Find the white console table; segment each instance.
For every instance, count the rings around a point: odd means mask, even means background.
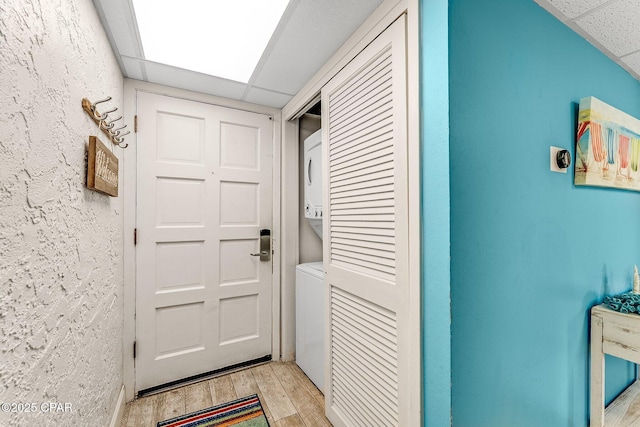
[[[637,380],[631,385],[605,409],[604,379],[605,375],[605,364],[604,355],[609,354],[640,365],[640,314],[624,314],[609,309],[602,305],[591,308],[591,375],[590,398],[590,427],[607,427],[640,426],[640,380]]]

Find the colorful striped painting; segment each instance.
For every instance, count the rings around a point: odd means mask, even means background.
[[[640,120],[633,117],[593,97],[587,97],[580,100],[576,146],[576,159],[574,181],[576,185],[598,186],[640,191],[640,172],[638,168],[640,157]]]

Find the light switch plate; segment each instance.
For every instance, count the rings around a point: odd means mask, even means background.
[[[561,148],[552,146],[550,148],[550,170],[554,172],[563,173],[567,174],[567,168],[559,168],[557,165],[556,156],[558,151],[563,150],[565,148]]]

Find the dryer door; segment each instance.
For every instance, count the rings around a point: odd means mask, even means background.
[[[322,218],[322,147],[321,130],[319,130],[306,139],[304,143],[304,161],[305,201],[305,217],[310,218]]]

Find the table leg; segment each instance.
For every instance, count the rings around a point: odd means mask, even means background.
[[[590,391],[590,427],[604,427],[605,406],[604,385],[605,363],[603,349],[603,321],[601,317],[595,316],[591,316],[591,338],[590,349],[591,359],[590,364],[591,368]]]

